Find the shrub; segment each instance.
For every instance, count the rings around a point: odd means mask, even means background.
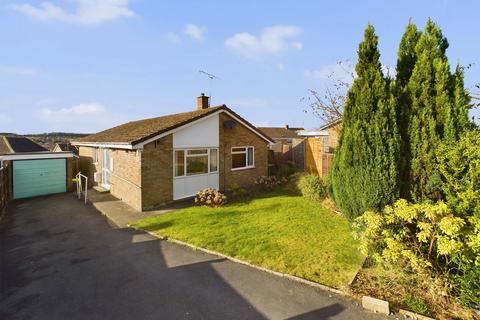
[[[211,188],[207,188],[198,192],[195,197],[195,202],[196,204],[208,206],[213,207],[217,207],[221,206],[225,204],[227,200],[226,196],[216,189]]]
[[[286,164],[283,164],[278,167],[278,169],[276,175],[279,178],[287,178],[291,176],[291,175],[295,173],[295,169],[290,165]]]
[[[473,130],[462,136],[459,141],[452,144],[444,144],[440,146],[437,152],[438,169],[442,182],[442,190],[449,205],[454,211],[463,216],[471,216],[475,211],[480,213],[480,132],[477,130]]]
[[[236,200],[243,201],[249,198],[251,194],[250,193],[248,190],[242,187],[235,187],[230,190],[231,192],[231,197]]]
[[[463,302],[472,305],[478,304],[480,299],[480,291],[474,291],[470,281],[475,280],[479,283],[480,274],[473,271],[480,267],[480,217],[472,216],[468,218],[464,218],[457,215],[442,201],[435,203],[409,204],[406,200],[400,199],[392,206],[386,206],[382,213],[378,213],[370,211],[355,219],[354,228],[355,235],[361,240],[361,249],[364,254],[369,254],[378,261],[403,266],[413,272],[428,275],[451,282],[457,291],[457,295],[463,298]]]
[[[254,180],[254,184],[264,191],[269,191],[273,190],[279,186],[284,182],[286,182],[286,179],[279,179],[278,180],[276,176],[260,176]]]
[[[315,201],[319,201],[324,199],[327,195],[327,191],[326,186],[322,178],[316,175],[310,174],[301,176],[298,180],[297,185],[300,191],[304,197]]]
[[[408,296],[404,298],[403,303],[411,310],[419,314],[424,315],[429,315],[429,310],[427,306],[423,300],[412,295],[408,295]]]

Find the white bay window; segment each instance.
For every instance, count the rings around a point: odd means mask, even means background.
[[[218,148],[203,148],[201,149],[176,149],[174,159],[174,169],[175,177],[181,177],[198,175],[210,173],[214,173],[218,172]]]

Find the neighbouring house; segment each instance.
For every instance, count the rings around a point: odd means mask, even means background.
[[[27,138],[22,136],[0,136],[0,154],[8,154],[28,152],[41,152],[48,151],[47,149]]]
[[[272,153],[270,161],[270,165],[277,166],[288,164],[293,166],[297,170],[304,170],[305,166],[304,162],[305,156],[304,142],[304,138],[298,135],[297,131],[303,131],[305,128],[300,128],[290,127],[288,124],[283,127],[259,127],[260,130],[273,139],[274,143],[269,146]]]
[[[75,154],[76,155],[78,155],[78,148],[70,143],[71,142],[65,142],[61,143],[56,143],[55,146],[52,151],[55,152],[71,152]]]
[[[264,133],[224,105],[213,107],[209,107],[209,97],[202,95],[197,98],[197,110],[130,122],[71,142],[79,148],[81,173],[87,175],[93,186],[100,186],[139,211],[151,209],[173,201],[193,197],[199,190],[209,187],[222,190],[251,185],[256,177],[267,175],[268,145],[274,142]]]
[[[4,207],[7,201],[11,199],[18,199],[63,192],[72,191],[74,186],[72,182],[72,178],[76,173],[76,160],[71,152],[50,152],[46,149],[28,138],[20,136],[0,136],[0,210]]]
[[[298,135],[305,138],[305,171],[309,173],[316,174],[323,177],[327,177],[328,173],[335,150],[338,144],[339,135],[341,127],[341,119],[336,120],[326,124],[316,130],[307,130],[299,131]]]

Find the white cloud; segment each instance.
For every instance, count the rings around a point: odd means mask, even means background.
[[[179,35],[173,32],[168,32],[166,35],[167,40],[173,43],[177,44],[181,42],[181,39]]]
[[[204,35],[207,31],[207,28],[203,26],[198,26],[194,24],[186,24],[184,30],[184,34],[190,37],[195,40],[203,40],[204,36]]]
[[[293,41],[301,35],[301,28],[294,26],[280,25],[265,28],[256,36],[245,32],[236,34],[225,40],[225,45],[232,50],[248,58],[253,59],[261,56],[275,54],[291,49],[300,50],[303,46],[300,41]]]
[[[270,127],[272,126],[270,121],[266,120],[258,122],[257,121],[254,125],[257,127]]]
[[[10,66],[0,66],[0,74],[6,74],[24,76],[32,76],[37,75],[39,71],[37,69],[24,67]]]
[[[264,99],[258,98],[243,98],[239,99],[234,99],[230,101],[229,100],[229,105],[231,105],[235,108],[260,108],[265,107],[269,104]]]
[[[336,64],[327,65],[318,69],[309,69],[305,70],[304,75],[309,78],[319,80],[324,80],[341,81],[348,84],[352,83],[355,76],[355,72],[351,66],[340,63],[334,63]]]
[[[68,12],[63,8],[48,1],[42,2],[38,7],[27,3],[21,4],[11,4],[8,8],[40,21],[48,21],[52,20],[85,25],[92,25],[99,24],[103,22],[110,21],[123,17],[132,17],[136,14],[128,7],[130,0],[71,0],[74,4],[75,8],[72,12]]]
[[[103,105],[96,103],[84,103],[86,104],[81,104],[73,106],[69,108],[62,108],[55,111],[49,108],[42,109],[42,116],[46,119],[50,119],[54,117],[67,117],[79,115],[96,114],[105,112],[105,109]]]
[[[71,107],[58,109],[50,108],[41,108],[39,115],[40,119],[49,125],[49,130],[51,131],[55,130],[81,132],[94,132],[108,128],[123,122],[124,118],[116,114],[108,111],[106,107],[99,103],[93,102],[91,103],[83,103]]]

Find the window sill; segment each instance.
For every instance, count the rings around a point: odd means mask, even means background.
[[[250,166],[248,167],[236,168],[232,168],[231,171],[240,171],[244,170],[253,169],[256,167],[254,166]]]
[[[176,176],[173,177],[173,179],[182,179],[194,177],[205,176],[210,175],[214,175],[220,173],[217,171],[213,172],[205,173],[193,175]]]

